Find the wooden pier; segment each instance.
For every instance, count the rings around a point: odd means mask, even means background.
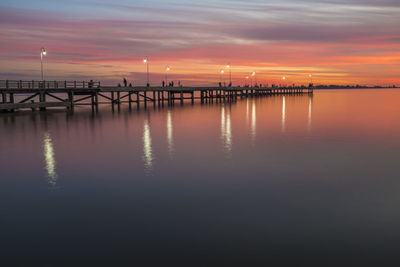
[[[284,95],[313,94],[313,88],[299,87],[231,87],[125,87],[102,86],[100,82],[72,81],[22,81],[0,80],[0,92],[1,98],[0,107],[0,111],[7,112],[11,112],[21,109],[43,110],[54,107],[63,107],[73,111],[74,106],[81,105],[90,105],[93,109],[98,110],[100,104],[109,104],[114,108],[115,104],[119,107],[122,103],[128,103],[130,108],[134,104],[138,108],[142,105],[146,108],[148,104],[159,105],[173,105],[177,102],[182,104],[186,101],[194,103],[197,98],[203,103],[212,102],[237,101],[238,98],[249,97],[256,97],[276,95]]]

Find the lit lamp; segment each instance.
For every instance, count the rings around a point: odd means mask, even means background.
[[[165,72],[166,70],[165,74],[166,82],[166,86],[168,86],[168,72],[170,71],[170,67],[168,66],[167,65]]]
[[[43,56],[46,56],[47,54],[46,50],[44,49],[46,48],[41,48],[41,54],[40,52],[41,60],[41,77],[42,81],[44,80],[43,69]]]
[[[251,82],[251,86],[253,86],[253,76],[255,80],[255,77],[256,73],[254,72],[252,72],[251,77],[252,77]],[[255,86],[256,84],[256,79],[255,81]]]
[[[147,68],[147,87],[151,86],[150,85],[149,80],[149,64],[148,57],[147,57],[143,59],[143,63],[146,64]]]
[[[286,77],[285,76],[282,78],[284,82],[284,86],[286,87]]]
[[[222,85],[222,77],[225,71],[223,70],[224,69],[220,70],[220,85]]]
[[[229,86],[233,85],[232,84],[231,73],[231,66],[232,65],[228,64],[227,63],[226,68],[229,69]]]

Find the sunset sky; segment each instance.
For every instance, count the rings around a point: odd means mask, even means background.
[[[316,84],[346,84],[385,85],[400,84],[400,0],[394,0],[227,0],[111,0],[2,0],[0,4],[0,79],[20,79],[25,80],[40,79],[40,48],[45,47],[49,54],[44,58],[45,80],[99,80],[107,84],[115,84],[125,77],[136,85],[144,85],[146,68],[142,61],[145,56],[149,57],[151,77],[151,84],[159,85],[164,76],[166,66],[171,66],[170,79],[181,80],[184,85],[213,85],[219,81],[219,71],[229,62],[232,66],[232,77],[234,85],[243,84],[245,76],[254,71],[258,74],[256,79],[264,84],[280,83],[283,75],[287,77],[288,83],[305,84],[309,82],[308,74],[312,73]]]

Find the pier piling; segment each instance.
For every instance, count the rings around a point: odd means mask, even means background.
[[[1,98],[0,107],[0,111],[11,111],[19,109],[37,109],[44,110],[50,107],[65,107],[68,109],[73,109],[75,105],[90,105],[98,110],[100,104],[111,103],[112,109],[116,103],[119,109],[122,103],[136,103],[138,109],[142,101],[147,108],[147,101],[153,102],[153,106],[164,106],[164,101],[170,105],[174,105],[175,100],[179,100],[182,105],[187,99],[194,105],[196,97],[202,103],[213,103],[214,99],[218,102],[236,102],[238,98],[248,97],[252,98],[275,95],[290,95],[313,94],[313,88],[297,87],[282,88],[234,87],[125,87],[100,86],[100,82],[58,81],[20,81],[0,80],[0,92]],[[99,103],[99,97],[108,101]],[[79,99],[74,99],[74,95],[81,96]],[[15,96],[19,97],[16,102]],[[45,95],[49,96],[48,100]],[[150,93],[152,97],[148,97]]]

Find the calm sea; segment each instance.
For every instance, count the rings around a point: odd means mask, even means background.
[[[400,90],[380,90],[337,90],[315,91],[313,96],[279,96],[243,99],[235,103],[189,104],[142,109],[129,111],[127,105],[113,111],[104,105],[97,114],[89,109],[77,107],[72,115],[64,111],[4,113],[0,115],[0,266],[347,266],[400,266]]]

